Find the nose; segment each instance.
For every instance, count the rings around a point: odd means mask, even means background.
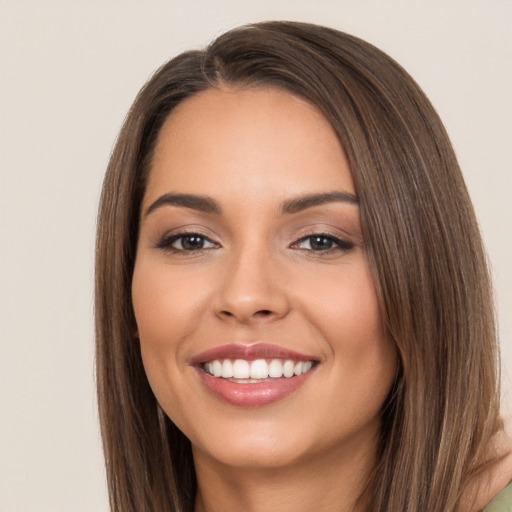
[[[258,324],[275,321],[286,316],[289,311],[289,300],[283,280],[283,276],[275,259],[265,251],[260,250],[256,247],[248,247],[237,254],[224,263],[225,267],[220,277],[218,291],[214,300],[213,305],[216,316],[225,321],[230,321],[242,324]]]

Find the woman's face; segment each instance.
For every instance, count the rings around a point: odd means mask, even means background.
[[[143,204],[132,292],[143,361],[151,387],[165,412],[192,442],[195,457],[239,467],[279,467],[328,455],[342,457],[374,449],[380,410],[395,377],[396,349],[384,330],[365,250],[359,209],[349,165],[332,127],[315,107],[290,93],[271,89],[208,90],[182,102],[166,121],[158,138]]]

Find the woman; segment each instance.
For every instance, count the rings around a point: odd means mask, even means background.
[[[273,22],[239,28],[221,36],[204,51],[183,53],[162,67],[141,91],[124,124],[106,175],[99,216],[97,251],[97,370],[100,413],[112,509],[116,511],[304,510],[424,511],[481,510],[512,478],[500,423],[496,341],[489,276],[475,217],[452,149],[438,116],[416,84],[393,60],[362,40],[325,28],[306,24]]]

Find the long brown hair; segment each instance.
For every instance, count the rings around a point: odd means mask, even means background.
[[[162,412],[150,388],[143,369],[130,294],[138,232],[139,212],[156,139],[164,121],[178,103],[204,89],[220,87],[279,87],[305,98],[319,107],[335,129],[346,152],[360,202],[362,221],[367,249],[386,327],[397,345],[401,364],[395,385],[382,411],[382,425],[377,467],[368,482],[367,491],[371,497],[370,511],[456,511],[464,486],[485,458],[485,450],[498,424],[499,399],[496,337],[489,275],[474,212],[449,139],[433,107],[411,77],[391,58],[361,39],[327,28],[303,23],[269,22],[238,28],[222,35],[203,51],[186,52],[168,62],[154,74],[136,98],[122,128],[106,174],[99,212],[96,269],[96,329],[98,400],[112,512],[192,511],[197,486],[189,441]]]

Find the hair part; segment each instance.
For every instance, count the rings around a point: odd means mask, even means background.
[[[267,22],[238,28],[222,35],[203,51],[186,52],[166,63],[152,76],[137,97],[125,121],[109,163],[101,197],[98,223],[96,269],[96,335],[98,400],[112,512],[185,512],[193,509],[196,485],[190,442],[163,413],[150,388],[143,368],[131,298],[131,283],[136,253],[140,210],[156,141],[163,123],[180,102],[209,88],[279,87],[315,104],[332,124],[347,155],[360,204],[365,241],[385,324],[401,355],[397,381],[383,410],[378,464],[366,487],[371,496],[369,510],[382,512],[438,510],[455,511],[468,480],[485,460],[485,451],[498,424],[499,396],[496,335],[489,274],[475,215],[449,139],[436,112],[416,83],[396,62],[375,47],[355,37],[327,28],[303,23]]]

